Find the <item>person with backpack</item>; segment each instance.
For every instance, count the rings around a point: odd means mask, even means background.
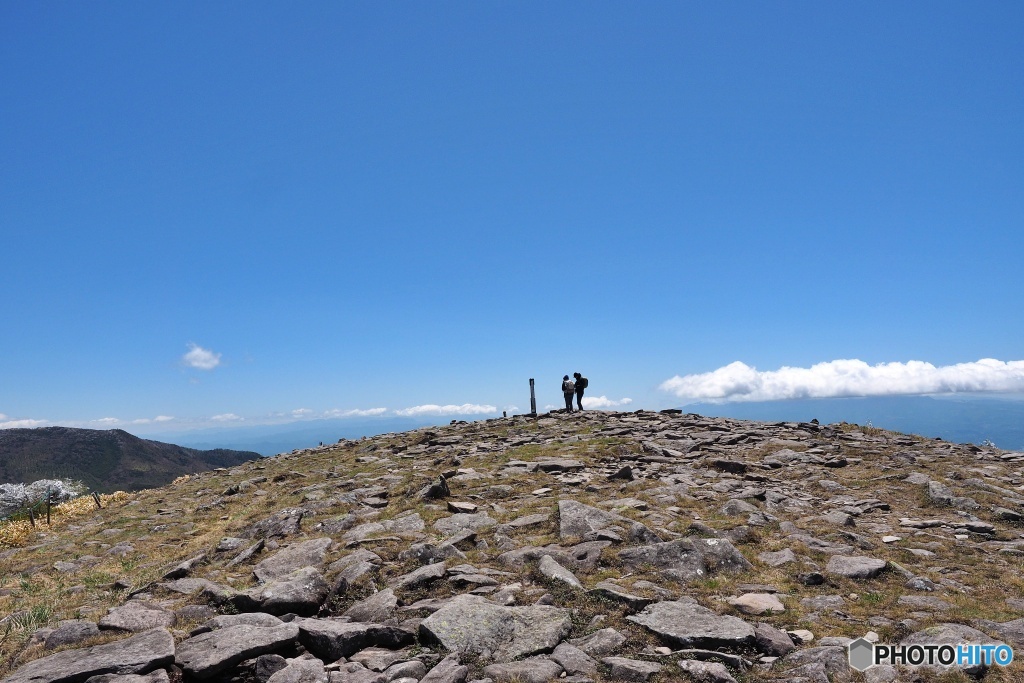
[[[573,408],[572,404],[573,396],[576,390],[575,384],[571,379],[570,381],[568,374],[563,377],[562,387],[563,395],[565,402],[566,412],[570,413],[573,412]]]
[[[574,386],[575,394],[577,401],[578,408],[581,412],[583,410],[582,403],[582,399],[584,394],[584,390],[589,386],[589,380],[581,375],[581,373],[577,372],[573,374],[575,379]]]

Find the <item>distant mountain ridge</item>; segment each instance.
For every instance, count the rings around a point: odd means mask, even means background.
[[[262,457],[258,452],[222,449],[200,450],[139,438],[121,430],[96,430],[62,427],[48,427],[32,429],[0,429],[0,482],[25,483],[43,479],[71,479],[81,481],[91,490],[99,492],[132,491],[166,485],[179,476],[222,467],[231,467]]]
[[[699,403],[680,406],[684,411],[713,416],[762,421],[808,421],[816,418],[823,424],[841,422],[861,424],[960,443],[974,443],[991,442],[1000,448],[1011,450],[1024,450],[1024,400],[997,399],[972,396],[935,398],[926,396],[888,396],[884,397],[803,399],[757,402],[713,403]]]

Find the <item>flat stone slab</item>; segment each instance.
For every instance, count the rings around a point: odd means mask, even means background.
[[[553,680],[557,680],[563,671],[563,667],[552,659],[534,657],[519,661],[508,663],[500,663],[487,666],[483,669],[483,674],[497,683],[548,683]]]
[[[421,638],[440,643],[450,651],[481,655],[487,653],[496,662],[500,663],[535,654],[552,651],[569,633],[571,622],[568,610],[550,606],[504,607],[472,595],[459,595],[424,620],[420,626]]]
[[[290,622],[270,627],[239,625],[215,630],[195,636],[179,643],[173,660],[185,673],[200,679],[210,678],[247,659],[274,652],[289,646],[299,637],[299,628]]]
[[[573,573],[558,563],[549,555],[544,555],[541,559],[538,567],[540,571],[546,578],[563,583],[572,588],[582,588],[582,585]]]
[[[118,641],[81,649],[65,651],[29,662],[4,679],[4,683],[78,683],[91,677],[106,674],[126,675],[144,673],[174,663],[175,657],[174,637],[166,630],[161,628],[152,630]]]
[[[609,668],[610,679],[642,683],[649,680],[663,669],[663,665],[656,663],[620,657],[605,657],[600,661]]]
[[[631,521],[618,514],[592,507],[571,499],[562,499],[558,501],[559,521],[559,534],[561,539],[581,538],[604,529],[609,526],[626,523],[628,525]]]
[[[316,656],[331,662],[354,654],[369,647],[381,647],[395,649],[414,643],[413,633],[393,625],[353,622],[345,622],[327,619],[296,618],[291,624],[298,628],[298,636],[303,645]]]
[[[319,571],[311,567],[307,567],[272,581],[264,586],[259,586],[236,596],[232,599],[245,611],[258,610],[277,615],[292,613],[303,615],[315,614],[330,592],[330,587]]]
[[[262,582],[266,582],[283,577],[299,569],[309,566],[317,567],[323,563],[327,551],[333,542],[331,538],[318,538],[289,546],[257,564],[254,570],[255,576]]]
[[[825,569],[825,574],[855,579],[870,579],[875,577],[883,571],[888,563],[884,560],[861,556],[854,556],[834,555],[829,561]]]
[[[106,615],[99,620],[98,625],[102,629],[126,631],[138,633],[156,628],[169,628],[175,625],[176,619],[174,613],[163,608],[143,601],[131,600],[120,606],[111,608]]]
[[[478,531],[496,525],[497,521],[489,516],[485,513],[477,513],[473,514],[463,513],[459,513],[437,520],[433,525],[436,530],[444,535],[449,536],[462,531]]]
[[[622,549],[619,553],[619,561],[628,567],[635,569],[650,567],[657,569],[668,578],[683,582],[705,577],[718,572],[739,573],[750,569],[752,565],[728,540],[715,538],[705,539],[692,539],[686,538],[638,547]]]
[[[721,616],[697,604],[680,601],[663,601],[648,606],[640,614],[627,616],[626,619],[645,627],[668,642],[683,647],[694,647],[712,649],[719,647],[741,647],[753,644],[755,640],[755,633],[752,625],[738,618],[730,616]]]
[[[755,615],[778,613],[785,611],[785,607],[781,601],[774,595],[769,593],[748,593],[741,596],[729,599],[728,603],[744,614]]]

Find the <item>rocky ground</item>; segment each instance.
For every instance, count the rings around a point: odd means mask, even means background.
[[[474,681],[901,681],[1024,681],[1024,666],[945,670],[873,667],[864,674],[850,670],[846,645],[860,636],[880,642],[962,642],[1024,644],[1024,533],[1024,455],[846,425],[747,422],[673,413],[590,412],[477,421],[335,444],[180,479],[168,487],[131,494],[49,531],[40,525],[24,546],[0,553],[0,674],[5,682],[268,681],[272,683],[432,683]]]

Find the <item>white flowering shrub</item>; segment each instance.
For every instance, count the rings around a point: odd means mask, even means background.
[[[80,495],[84,492],[84,488],[80,483],[62,480],[48,480],[44,479],[28,484],[0,484],[0,518],[4,518],[17,513],[46,499],[48,492],[52,502],[56,504],[65,502]]]

